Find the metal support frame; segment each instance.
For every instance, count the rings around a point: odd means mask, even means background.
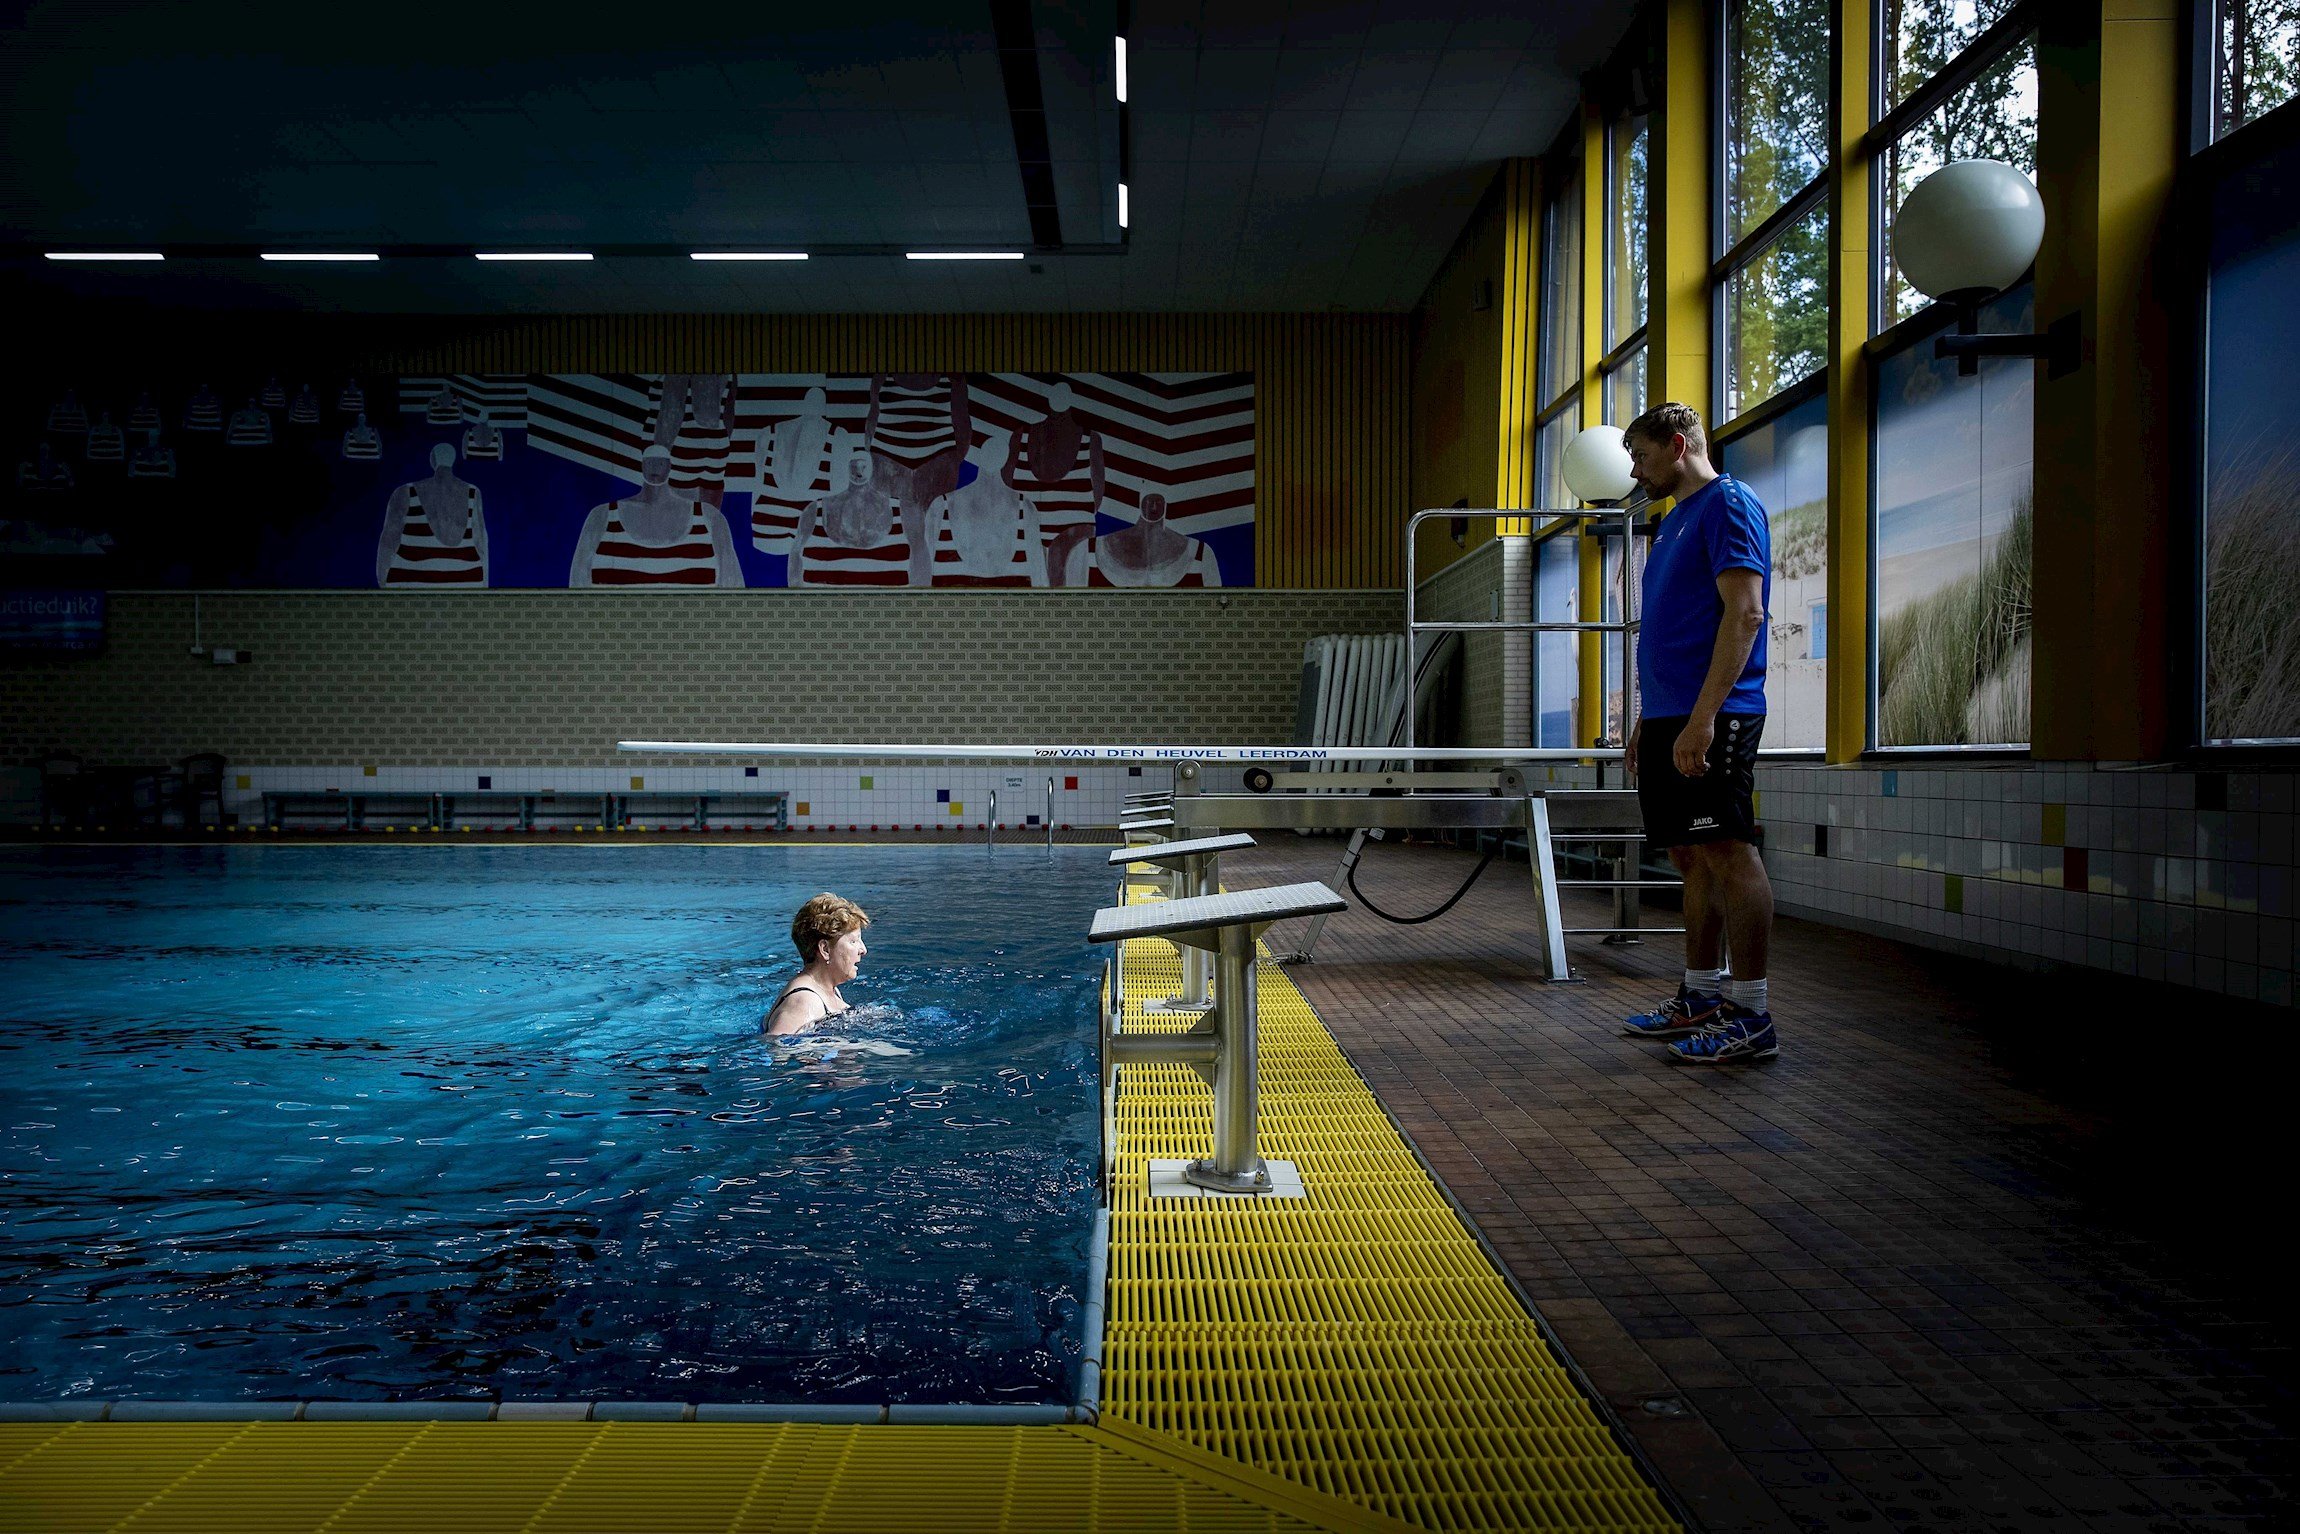
[[[1102,1054],[1106,1074],[1120,1064],[1181,1063],[1205,1080],[1213,1092],[1213,1154],[1190,1161],[1181,1171],[1185,1182],[1212,1192],[1266,1195],[1273,1187],[1270,1171],[1258,1151],[1258,994],[1254,964],[1257,940],[1276,921],[1342,908],[1343,902],[1323,885],[1305,884],[1252,892],[1272,899],[1261,911],[1223,910],[1224,903],[1240,898],[1215,896],[1192,900],[1174,912],[1175,923],[1144,932],[1105,926],[1106,918],[1125,919],[1126,908],[1099,914],[1090,940],[1123,942],[1130,936],[1161,936],[1181,948],[1210,954],[1215,972],[1211,1007],[1183,1033],[1116,1033],[1117,1016],[1110,1016]]]

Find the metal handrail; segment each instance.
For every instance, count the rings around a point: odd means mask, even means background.
[[[1055,844],[1053,812],[1056,787],[1056,779],[1050,775],[1047,780],[1047,796],[1045,818],[1047,846],[1051,850]]]
[[[986,829],[986,846],[994,846],[996,831],[998,827],[998,800],[997,789],[990,789],[988,823]]]
[[[1624,694],[1623,723],[1624,741],[1635,726],[1634,642],[1641,623],[1634,602],[1634,558],[1636,518],[1647,504],[1641,499],[1616,507],[1597,510],[1427,509],[1410,514],[1405,532],[1405,632],[1409,668],[1417,655],[1416,636],[1424,632],[1612,633],[1619,634]],[[1617,622],[1555,621],[1419,622],[1415,617],[1417,587],[1416,562],[1417,529],[1421,521],[1440,517],[1451,519],[1473,517],[1535,521],[1550,524],[1618,517],[1623,539],[1623,619]],[[1410,699],[1405,712],[1401,759],[1411,759],[1414,740],[1415,710]]]

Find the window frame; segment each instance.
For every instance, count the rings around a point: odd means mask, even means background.
[[[1732,85],[1730,48],[1732,11],[1737,3],[1758,3],[1754,0],[1717,0],[1710,8],[1711,72],[1710,109],[1710,244],[1712,260],[1708,277],[1711,341],[1713,418],[1733,397],[1731,368],[1732,344],[1725,284],[1779,241],[1801,220],[1827,204],[1832,163],[1824,163],[1809,181],[1738,241],[1729,244],[1729,97]],[[1712,422],[1711,441],[1730,440],[1756,412],[1772,408],[1783,394],[1826,378],[1827,367],[1743,409],[1729,420]]]
[[[1584,196],[1580,118],[1576,113],[1542,159],[1541,196],[1537,235],[1543,265],[1536,286],[1537,323],[1535,352],[1531,360],[1535,406],[1532,422],[1534,500],[1548,478],[1549,466],[1543,440],[1545,426],[1581,400],[1584,379],[1580,356],[1589,295],[1577,290],[1571,316],[1560,316],[1549,299],[1551,291],[1552,220],[1562,213],[1569,195],[1578,199]],[[1568,319],[1575,329],[1576,344],[1567,369],[1568,379],[1557,394],[1545,400],[1538,397],[1559,321]],[[1583,262],[1589,233],[1576,211],[1578,240],[1570,261]],[[1570,182],[1570,194],[1562,190]]]
[[[1600,344],[1607,347],[1596,366],[1599,421],[1624,426],[1629,423],[1606,421],[1612,378],[1645,350],[1651,323],[1650,304],[1652,229],[1653,223],[1651,114],[1626,107],[1608,114],[1603,127],[1604,171],[1603,201],[1610,225],[1604,233],[1605,258],[1602,263],[1602,288],[1599,296]],[[1648,283],[1647,317],[1616,341],[1611,338],[1618,287],[1612,220],[1626,203],[1616,179],[1615,135],[1637,118],[1645,119],[1647,138],[1647,195],[1645,224],[1640,233],[1646,252]]]
[[[2191,330],[2178,352],[2176,384],[2192,402],[2176,441],[2175,470],[2184,486],[2180,499],[2188,524],[2173,538],[2168,623],[2183,648],[2173,678],[2174,700],[2186,736],[2179,743],[2189,754],[2218,761],[2234,755],[2287,760],[2300,756],[2300,737],[2214,737],[2210,732],[2207,689],[2209,600],[2206,587],[2209,511],[2211,251],[2199,247],[2178,272],[2189,298],[2181,317]],[[2287,102],[2215,139],[2212,135],[2218,80],[2218,0],[2188,0],[2192,31],[2182,84],[2190,129],[2189,152],[2175,177],[2174,214],[2182,227],[2201,227],[2220,186],[2300,147],[2300,97]]]
[[[1888,187],[1884,168],[1886,152],[1906,134],[2039,29],[2046,0],[2019,0],[1888,112],[1884,106],[1889,60],[1882,0],[1866,0],[1871,9],[1870,125],[1861,137],[1857,151],[1870,173],[1868,290],[1871,325],[1884,315]],[[1952,306],[1935,299],[1867,338],[1860,348],[1860,365],[1868,370],[1867,477],[1866,621],[1863,758],[1899,761],[1928,756],[2032,761],[2034,740],[2017,743],[1883,745],[1880,741],[1880,670],[1877,521],[1881,486],[1881,455],[1873,449],[1880,436],[1881,393],[1874,383],[1884,362],[1925,341],[1952,314]],[[2036,280],[2033,266],[2011,288]]]

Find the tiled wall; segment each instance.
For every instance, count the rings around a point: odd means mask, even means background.
[[[1780,910],[1984,958],[2030,965],[2061,962],[2286,1005],[2292,1003],[2296,783],[2292,773],[2039,762],[1998,766],[1877,768],[1767,765],[1758,772],[1766,858]]]
[[[695,765],[694,758],[651,760],[617,753],[618,738],[921,742],[1288,742],[1293,735],[1303,643],[1317,634],[1396,632],[1403,610],[1397,592],[1240,590],[1236,592],[502,593],[115,594],[106,651],[94,657],[0,663],[0,727],[19,766],[54,748],[76,751],[93,763],[164,763],[196,750],[224,751],[234,769],[407,767],[472,772],[596,768],[613,775]],[[221,667],[191,656],[197,599],[199,640],[253,652],[249,665]]]

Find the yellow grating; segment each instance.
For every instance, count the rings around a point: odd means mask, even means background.
[[[1015,1530],[1288,1531],[1377,1526],[1351,1508],[1241,1475],[1161,1452],[1118,1429],[871,1425],[496,1423],[0,1424],[0,1530],[66,1534],[242,1534],[259,1530],[318,1534],[633,1534],[735,1534],[739,1531]]]
[[[1439,1530],[1667,1530],[1678,1526],[1544,1343],[1537,1328],[1285,973],[1265,953],[1258,965],[1262,1154],[1298,1164],[1308,1194],[1304,1200],[1150,1200],[1146,1163],[1205,1154],[1212,1137],[1211,1091],[1182,1066],[1123,1066],[1118,1095],[1103,1408],[1109,1415],[1412,1524]],[[1180,989],[1179,952],[1162,938],[1128,942],[1122,959],[1124,1028],[1151,1033],[1185,1029],[1192,1019],[1146,1009]]]

